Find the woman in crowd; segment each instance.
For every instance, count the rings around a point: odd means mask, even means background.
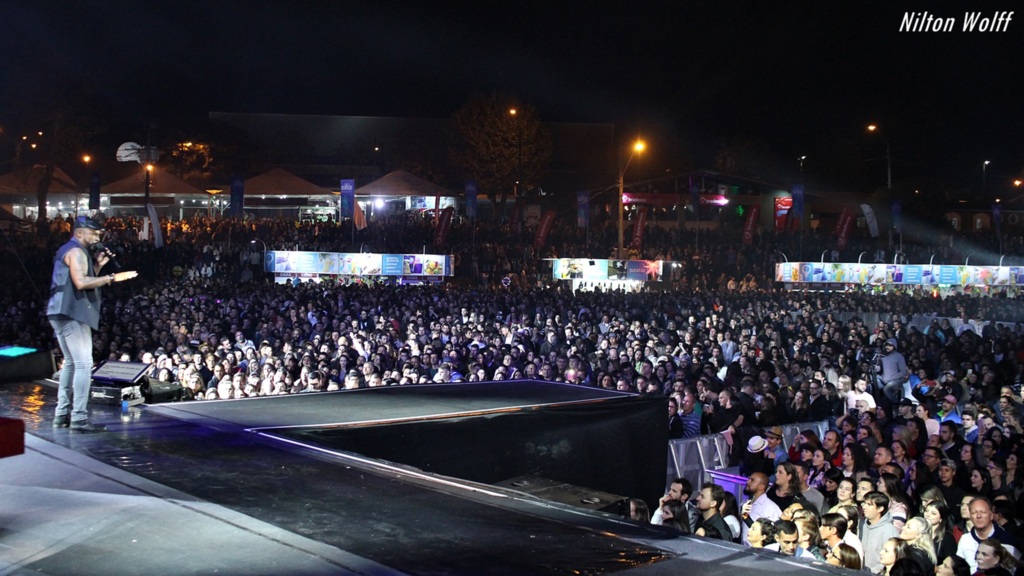
[[[741,532],[741,523],[739,517],[739,512],[737,502],[735,497],[731,492],[725,491],[724,498],[719,508],[719,511],[723,519],[729,527],[733,535],[733,541],[739,544]]]
[[[1012,493],[1005,481],[1005,475],[1007,463],[1007,457],[997,454],[989,460],[986,470],[989,474],[992,494],[993,497]]]
[[[641,524],[646,524],[650,523],[650,514],[648,506],[642,499],[636,498],[629,498],[629,510],[627,518],[635,521]]]
[[[807,484],[811,487],[815,488],[824,493],[828,489],[825,485],[826,481],[826,474],[831,468],[829,461],[829,457],[825,449],[820,446],[816,448],[811,448],[810,469],[807,480]],[[809,442],[806,446],[810,447]]]
[[[969,493],[976,496],[982,496],[990,499],[993,495],[993,485],[989,471],[985,468],[978,467],[970,473],[970,488]]]
[[[798,546],[803,549],[803,557],[823,562],[826,560],[820,548],[819,522],[815,514],[810,513],[802,515],[794,520],[798,528]]]
[[[977,463],[977,456],[975,452],[975,446],[972,444],[966,443],[961,447],[959,467],[957,474],[959,478],[969,478],[974,470],[978,468]]]
[[[910,545],[896,536],[887,540],[883,545],[879,553],[879,559],[882,566],[881,571],[878,573],[883,576],[889,576],[890,572],[897,561],[908,557]]]
[[[860,554],[851,546],[845,543],[841,543],[830,550],[826,558],[826,562],[831,565],[845,568],[856,571],[862,570],[862,562]]]
[[[1010,576],[1015,573],[1018,563],[1011,553],[1004,547],[999,539],[993,538],[982,540],[978,547],[975,558],[978,569],[974,576]]]
[[[893,455],[893,462],[900,466],[904,471],[908,471],[914,462],[913,458],[909,455],[907,443],[903,440],[895,438],[898,434],[894,431],[894,439],[890,445]],[[906,432],[907,427],[898,427]]]
[[[839,508],[845,506],[856,506],[855,491],[856,493],[856,484],[852,479],[843,477],[839,482],[836,491],[836,501],[828,510],[829,514],[838,512]]]
[[[911,505],[904,493],[902,484],[899,478],[893,474],[887,473],[882,473],[876,485],[876,490],[884,494],[889,497],[890,502],[888,510],[891,516],[894,527],[898,530],[901,530],[906,521],[912,515]]]
[[[803,502],[800,487],[800,480],[795,465],[790,462],[783,462],[776,467],[776,476],[774,486],[767,491],[768,497],[783,511],[795,502]]]
[[[747,535],[747,539],[752,548],[762,548],[775,542],[775,525],[773,521],[765,518],[757,519],[749,528]]]
[[[794,422],[806,422],[810,420],[809,413],[809,404],[806,395],[803,390],[796,390],[788,406],[789,421]],[[791,450],[790,455],[791,460],[799,456]],[[794,441],[794,447],[798,446],[796,438]]]
[[[1022,485],[1022,475],[1019,466],[1021,459],[1021,453],[1017,450],[1012,450],[1006,457],[1006,462],[1003,482],[1014,494]]]
[[[925,574],[930,574],[934,572],[937,560],[929,524],[923,517],[918,516],[908,519],[899,534],[899,538],[911,545],[907,555],[921,567]]]
[[[685,503],[679,500],[670,499],[663,504],[661,509],[662,515],[662,526],[673,528],[684,534],[689,534],[690,530],[689,515]]]
[[[959,543],[960,538],[965,534],[969,533],[973,526],[973,522],[970,520],[969,505],[974,496],[970,494],[962,496],[959,506],[960,519],[954,523],[953,533],[954,539]]]
[[[822,493],[824,497],[824,504],[821,510],[827,511],[838,503],[838,498],[837,493],[840,482],[845,478],[840,469],[830,467],[824,474],[824,481],[819,489]]]
[[[970,565],[962,558],[954,554],[949,556],[938,565],[935,572],[936,576],[971,576]]]
[[[957,544],[952,532],[952,523],[950,511],[944,500],[940,499],[931,501],[924,506],[923,517],[928,523],[933,542],[937,563],[942,563],[949,555],[955,555]]]
[[[859,480],[867,476],[870,463],[867,450],[863,445],[854,443],[855,444],[849,444],[843,448],[842,459],[842,471],[847,478],[851,478],[855,480]]]

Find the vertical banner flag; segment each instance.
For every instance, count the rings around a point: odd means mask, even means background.
[[[100,206],[100,177],[98,172],[92,172],[90,179],[89,195],[88,208],[91,210],[97,210]]]
[[[356,230],[362,230],[367,228],[367,223],[364,211],[357,202],[353,202],[353,222]]]
[[[244,212],[244,182],[240,176],[236,176],[231,179],[230,196],[230,202],[231,214],[237,217],[241,217]]]
[[[878,223],[872,208],[867,204],[862,204],[861,208],[863,212],[869,232],[872,238],[877,238],[879,235]]]
[[[555,218],[556,214],[554,210],[548,210],[542,217],[536,233],[534,244],[535,249],[540,250],[546,242]]]
[[[589,226],[590,216],[590,210],[589,201],[590,197],[588,191],[577,191],[577,224],[578,228],[586,228]]]
[[[353,207],[355,202],[354,196],[355,184],[355,179],[341,179],[340,184],[339,211],[339,219],[354,218],[354,211]]]
[[[647,221],[648,209],[646,206],[641,206],[638,211],[638,215],[634,225],[632,240],[630,246],[638,250],[642,248],[643,243],[643,239]]]
[[[853,219],[853,215],[848,207],[844,207],[838,219],[836,228],[837,244],[839,250],[843,250],[846,248]]]
[[[149,221],[152,226],[152,229],[155,248],[162,248],[164,244],[160,222],[156,212],[155,206],[151,204],[147,204],[147,212],[149,216]]]
[[[997,238],[1001,236],[1001,206],[998,204],[993,204],[991,208],[993,223]]]
[[[785,231],[788,224],[794,216],[793,199],[790,197],[776,197],[774,200],[774,227],[777,232]]]
[[[803,184],[794,184],[791,192],[792,200],[792,213],[791,217],[796,219],[798,223],[798,228],[802,228],[804,201],[804,188]]]
[[[476,181],[470,179],[465,182],[466,214],[467,218],[472,219],[477,219],[477,186]]]
[[[440,201],[441,197],[440,190],[438,190],[435,196],[434,211],[434,219],[433,221],[436,228],[439,220],[440,214]]]
[[[450,228],[454,209],[449,206],[443,210],[441,214],[439,215],[435,229],[435,246],[440,247],[446,243],[448,232]]]
[[[893,228],[897,234],[902,234],[902,225],[901,204],[899,200],[893,200],[891,207]]]
[[[755,228],[760,217],[760,205],[753,205],[748,213],[743,229],[743,243],[747,245],[753,244]]]

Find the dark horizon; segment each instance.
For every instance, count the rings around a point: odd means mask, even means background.
[[[800,177],[798,156],[806,155],[804,175],[826,181],[844,170],[861,171],[857,185],[885,187],[885,140],[890,143],[894,181],[939,181],[947,189],[980,191],[983,160],[989,160],[986,191],[996,194],[1024,168],[1022,135],[1024,84],[1015,78],[1024,14],[1000,32],[900,32],[907,12],[962,19],[977,7],[962,1],[863,2],[841,6],[809,2],[767,6],[748,2],[677,6],[658,3],[600,8],[583,4],[521,3],[513,6],[486,3],[320,2],[315,1],[244,3],[219,1],[142,4],[119,1],[83,6],[45,1],[13,1],[0,10],[10,30],[0,41],[0,94],[7,104],[0,114],[0,149],[6,157],[31,119],[33,106],[55,97],[88,99],[90,109],[122,126],[110,138],[142,141],[148,119],[168,124],[179,118],[203,118],[213,111],[356,116],[449,117],[475,91],[504,91],[537,108],[544,121],[611,123],[623,141],[639,134],[651,141],[651,150],[683,148],[696,167],[714,168],[715,154],[727,145],[747,147],[752,155],[793,180]],[[1010,0],[999,0],[982,13],[1012,12]],[[643,168],[655,172],[681,159],[669,158]],[[839,167],[839,159],[859,158],[863,166]],[[882,137],[864,130],[872,122],[882,126]]]

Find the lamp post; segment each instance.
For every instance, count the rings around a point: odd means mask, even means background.
[[[629,156],[626,162],[622,167],[619,173],[618,180],[618,233],[617,258],[622,258],[624,251],[624,204],[623,200],[624,192],[624,177],[629,165],[635,154],[643,152],[645,148],[645,143],[638,139],[633,145]]]
[[[151,173],[154,168],[153,164],[147,164],[145,167],[145,178],[144,201],[146,206],[148,206],[150,202]]]
[[[75,217],[78,218],[79,202],[80,204],[79,193],[78,189],[76,186],[75,193]],[[88,174],[88,166],[91,161],[91,157],[88,153],[82,156],[82,160],[86,167],[86,171]]]
[[[804,162],[804,161],[807,157],[806,155],[802,155],[798,158],[800,170],[800,173],[803,174]]]
[[[984,192],[986,188],[987,167],[990,163],[989,159],[982,162],[982,191]]]
[[[891,150],[889,141],[883,136],[883,140],[886,146],[887,183],[887,189],[892,190],[891,165]],[[876,124],[867,125],[867,130],[874,133],[879,132],[879,128]]]

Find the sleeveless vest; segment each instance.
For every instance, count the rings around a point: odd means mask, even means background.
[[[58,250],[55,257],[50,290],[50,296],[47,306],[47,317],[69,318],[88,325],[94,330],[98,330],[101,298],[101,289],[97,288],[85,290],[76,289],[70,277],[70,268],[64,261],[65,255],[71,250],[75,248],[85,249],[78,241],[72,238]],[[87,254],[88,269],[87,276],[95,276],[93,259]]]

